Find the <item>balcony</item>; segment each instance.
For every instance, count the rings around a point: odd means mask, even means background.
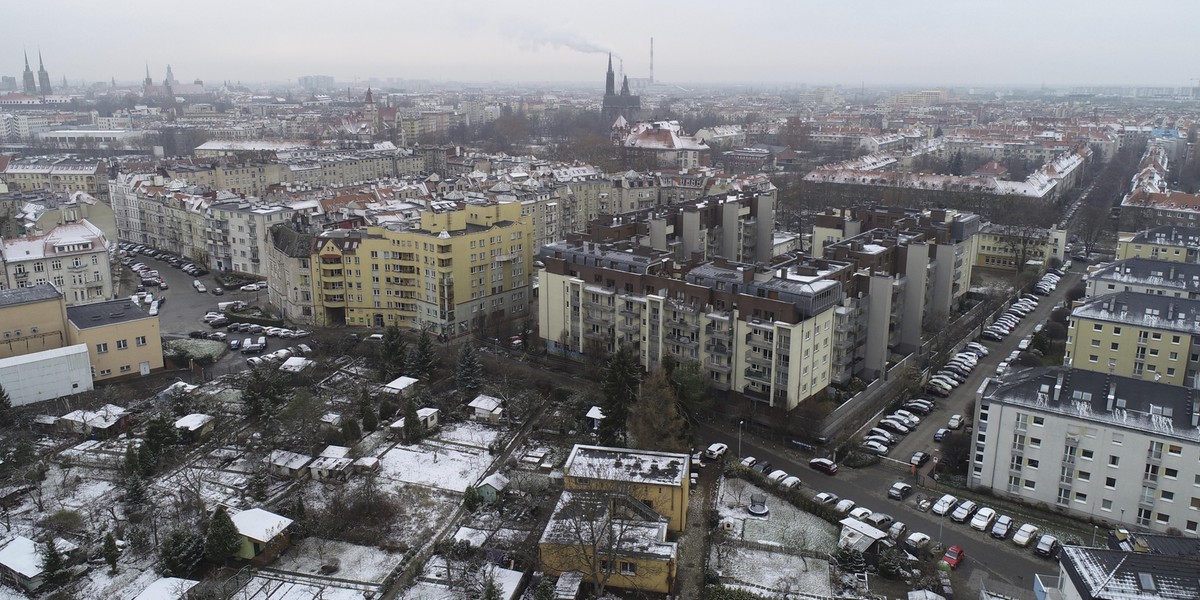
[[[639,319],[639,321],[641,317],[641,313],[639,311],[622,308],[619,312],[622,316],[633,319]]]
[[[623,320],[618,323],[618,329],[623,332],[636,332],[640,331],[641,327],[640,322],[636,321]]]
[[[730,364],[723,362],[716,361],[712,359],[705,360],[705,367],[711,370],[723,373],[730,373],[732,369]]]
[[[747,345],[755,348],[764,349],[773,349],[773,342],[753,334],[747,334],[745,341]]]
[[[730,385],[728,382],[719,380],[709,379],[708,384],[711,389],[726,391],[730,389]]]
[[[746,354],[746,362],[750,364],[766,368],[770,368],[772,365],[772,360],[756,353],[751,352]]]
[[[695,338],[690,336],[680,336],[672,334],[667,334],[664,339],[669,343],[672,343],[687,347],[690,347],[696,344]]]
[[[583,319],[584,323],[599,325],[603,325],[607,326],[610,322],[610,319],[603,315],[599,315],[589,311],[584,314]]]
[[[666,325],[669,326],[688,330],[694,332],[698,332],[700,327],[698,323],[680,319],[671,319],[666,322]]]
[[[723,341],[729,344],[732,340],[732,330],[729,329],[710,327],[705,328],[705,335],[712,339]]]
[[[710,353],[722,355],[728,355],[730,352],[730,347],[723,344],[711,342],[705,345],[705,351]]]
[[[771,382],[771,377],[769,369],[765,371],[756,369],[747,368],[744,372],[745,378],[769,385]]]

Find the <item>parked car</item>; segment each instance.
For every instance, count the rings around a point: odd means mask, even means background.
[[[935,502],[931,510],[936,516],[944,516],[953,510],[958,504],[958,499],[954,496],[949,494],[945,494]]]
[[[775,470],[770,473],[766,478],[767,482],[771,484],[776,485],[780,484],[783,480],[790,476],[789,474],[782,470]]]
[[[947,563],[952,569],[956,569],[962,562],[965,558],[965,552],[961,546],[953,545],[947,550],[942,558],[942,561]]]
[[[230,340],[228,346],[230,351],[236,351],[240,349],[241,345],[241,341],[235,338]]]
[[[1026,523],[1019,528],[1013,536],[1012,540],[1014,544],[1023,547],[1028,546],[1038,536],[1040,529],[1036,526],[1032,524]]]
[[[833,475],[837,473],[838,467],[836,463],[826,458],[814,458],[809,461],[810,468],[820,471],[829,475]]]
[[[939,428],[935,433],[933,438],[935,442],[941,442],[945,440],[952,432],[950,429],[944,428]]]
[[[1042,536],[1038,541],[1034,549],[1034,553],[1040,556],[1052,558],[1057,556],[1061,548],[1061,544],[1055,536],[1047,534]]]
[[[978,510],[970,522],[970,527],[979,531],[988,531],[996,519],[997,515],[996,511],[989,507],[985,507]]]
[[[881,456],[885,456],[888,454],[889,450],[888,446],[873,440],[867,440],[862,443],[862,448],[867,451]]]
[[[905,540],[904,545],[905,549],[914,555],[921,556],[929,547],[931,543],[931,538],[926,534],[919,532],[912,532]]]
[[[863,521],[870,516],[873,512],[872,510],[865,507],[857,507],[849,511],[848,516],[857,520]]]
[[[742,459],[740,463],[743,467],[750,468],[754,466],[757,462],[756,458],[752,456],[749,456]]]
[[[947,425],[949,429],[956,430],[962,428],[964,421],[963,415],[955,414],[950,417]]]
[[[913,493],[913,489],[910,484],[902,482],[895,482],[888,491],[888,498],[898,500],[903,500]]]
[[[971,500],[965,500],[958,505],[958,507],[951,513],[950,517],[952,521],[960,523],[966,522],[975,513],[978,508],[978,504]]]
[[[889,538],[898,542],[908,529],[905,523],[898,521],[892,523],[887,532]]]
[[[224,289],[220,287],[214,287],[212,290],[212,294],[218,296],[224,295]]]
[[[818,504],[823,505],[835,505],[840,499],[836,494],[825,492],[820,492],[814,496],[813,500]]]
[[[1000,515],[996,520],[990,532],[991,536],[998,539],[1005,539],[1011,532],[1013,525],[1013,519],[1007,515]]]
[[[856,505],[855,501],[848,499],[841,499],[834,505],[834,509],[838,514],[842,514],[844,515],[850,513],[854,509]]]
[[[910,464],[919,468],[923,466],[930,460],[931,456],[927,453],[919,451],[912,455],[910,460]]]
[[[779,483],[779,487],[786,490],[789,490],[797,488],[801,486],[802,482],[799,477],[791,476],[786,478]]]
[[[728,446],[723,443],[713,443],[705,450],[705,457],[714,460],[718,460],[722,458],[728,450]]]

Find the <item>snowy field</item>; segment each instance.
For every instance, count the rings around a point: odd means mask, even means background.
[[[792,594],[829,598],[833,596],[830,580],[830,567],[827,561],[761,550],[726,546],[719,553],[714,547],[712,564],[721,575],[722,581],[731,587],[741,587],[759,594],[771,592],[778,598],[788,598]],[[718,559],[718,554],[723,554],[723,558]]]
[[[464,422],[443,429],[436,435],[436,439],[452,442],[485,450],[497,439],[502,435],[503,431],[495,427],[491,427],[480,423]]]
[[[820,518],[795,507],[786,501],[741,479],[723,478],[716,508],[723,522],[729,522],[734,526],[730,533],[734,538],[784,546],[795,546],[814,551],[824,551],[837,546],[839,531],[835,526]],[[752,494],[766,494],[769,515],[761,517],[750,515],[746,509]]]
[[[836,546],[839,532],[835,526],[792,505],[768,491],[737,478],[723,478],[720,484],[716,507],[727,541],[715,543],[710,552],[709,563],[721,576],[724,584],[777,598],[785,598],[805,596],[832,597],[828,561],[798,556],[800,550],[823,553]],[[766,494],[769,513],[761,517],[750,515],[746,509],[752,494]],[[741,541],[749,542],[760,547],[742,547]]]
[[[488,430],[480,430],[477,424],[462,424],[445,428],[437,437],[425,440],[415,446],[398,445],[380,456],[383,477],[391,480],[461,493],[481,478],[495,458],[486,451]],[[490,439],[494,439],[500,432],[496,432]],[[482,442],[482,448],[476,445]]]
[[[369,597],[376,597],[376,593],[342,588],[329,587],[312,583],[282,581],[261,576],[255,576],[249,580],[248,584],[235,596],[240,600],[365,600]]]
[[[288,549],[272,567],[282,571],[310,574],[319,574],[321,566],[334,557],[339,561],[340,569],[330,576],[367,583],[382,583],[385,578],[401,561],[402,555],[385,551],[372,547],[361,546],[344,542],[319,538],[307,538]]]

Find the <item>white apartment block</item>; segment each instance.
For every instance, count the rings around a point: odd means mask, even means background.
[[[269,230],[272,226],[287,222],[296,211],[288,206],[259,204],[253,199],[239,199],[214,203],[208,207],[206,226],[209,264],[213,270],[234,271],[263,276],[267,276],[266,259],[267,249],[270,244]]]
[[[974,419],[975,448],[968,486],[989,489],[994,493],[1033,505],[1050,506],[1074,516],[1135,529],[1163,532],[1173,529],[1194,537],[1200,533],[1200,400],[1191,388],[1061,367],[1022,370],[1001,380],[988,380],[978,394]]]
[[[720,259],[678,274],[669,253],[644,247],[620,247],[568,241],[543,247],[539,258],[545,266],[539,270],[539,328],[552,352],[599,355],[624,347],[633,350],[645,369],[660,368],[665,357],[700,362],[713,389],[728,390],[763,408],[787,411],[825,390],[831,384],[834,309],[842,294],[841,283],[782,265],[767,267],[733,263]]]
[[[1089,270],[1087,281],[1087,297],[1094,297],[1116,292],[1131,292],[1190,299],[1200,299],[1200,264],[1194,263],[1151,259],[1147,258],[1130,258],[1111,263]]]
[[[3,239],[4,288],[9,289],[51,283],[63,294],[68,306],[112,300],[114,287],[108,242],[102,232],[87,220],[77,222],[60,224],[44,235]]]

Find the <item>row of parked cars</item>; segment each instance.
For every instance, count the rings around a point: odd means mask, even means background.
[[[990,507],[982,507],[971,500],[961,500],[949,493],[936,500],[931,509],[932,514],[942,517],[948,516],[952,522],[967,523],[971,528],[981,532],[988,532],[994,538],[1002,540],[1010,537],[1015,545],[1022,547],[1033,546],[1035,554],[1046,557],[1056,557],[1062,545],[1055,536],[1041,533],[1039,527],[1028,522],[1015,529],[1015,522],[1009,515],[1002,515]]]
[[[194,276],[201,276],[210,273],[206,269],[172,253],[147,246],[130,242],[120,242],[119,247],[128,255],[139,254],[160,260],[166,262],[172,266]]]
[[[861,444],[864,450],[883,456],[889,454],[891,447],[899,442],[905,435],[916,429],[922,418],[916,414],[927,415],[935,408],[932,400],[915,398],[905,403],[904,407],[881,419],[876,425],[867,432]]]
[[[934,396],[948,397],[953,390],[965,382],[982,357],[986,356],[991,352],[984,346],[976,342],[968,342],[961,351],[957,353],[936,373],[929,380],[926,384],[926,391]]]
[[[257,335],[264,335],[270,337],[276,337],[288,339],[296,339],[311,336],[311,331],[300,329],[293,330],[285,328],[248,323],[234,322],[227,316],[221,312],[211,311],[205,314],[202,321],[214,329],[223,327],[232,332],[242,332]]]
[[[1023,294],[994,322],[983,330],[981,337],[993,341],[1001,341],[1013,332],[1023,319],[1035,310],[1039,301],[1039,296],[1032,294]]]
[[[248,366],[253,367],[268,364],[281,363],[294,356],[304,356],[312,353],[312,348],[305,344],[302,344],[278,350],[261,356],[253,356],[247,359]],[[260,338],[264,343],[265,348],[265,340]]]

